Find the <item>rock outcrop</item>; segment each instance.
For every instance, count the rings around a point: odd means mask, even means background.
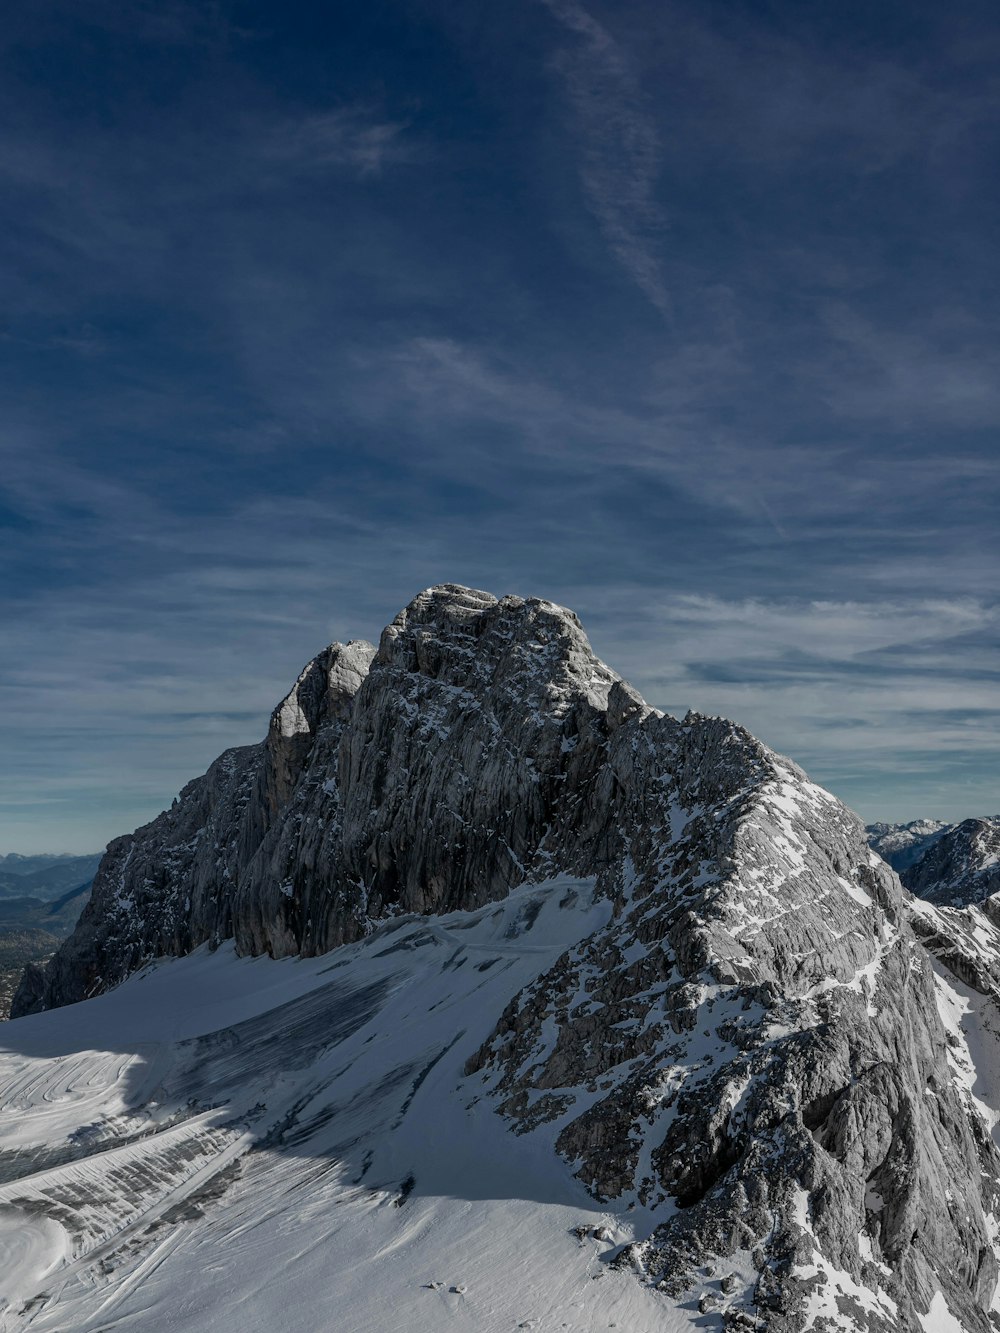
[[[225,754],[156,821],[110,846],[79,929],[45,970],[24,978],[18,1012],[66,1003],[115,984],[148,959],[232,936],[243,953],[317,953],[360,938],[387,915],[472,909],[560,873],[592,878],[611,906],[611,920],[516,995],[466,1069],[469,1095],[491,1098],[514,1132],[544,1137],[594,1195],[648,1212],[651,1228],[616,1259],[674,1298],[692,1292],[732,1328],[922,1330],[921,1315],[941,1298],[970,1333],[986,1333],[998,1269],[993,1245],[1000,1157],[982,1114],[949,1063],[930,957],[914,933],[911,900],[891,869],[869,849],[860,820],[733,722],[691,714],[680,721],[653,710],[592,652],[575,615],[550,603],[444,585],[421,594],[385,629],[379,645],[334,645],[308,666],[274,716],[265,742]]]
[[[860,822],[835,800],[739,728],[712,719],[644,719],[617,739],[625,784],[635,783],[612,921],[514,1000],[468,1070],[481,1076],[518,1133],[552,1124],[557,1149],[598,1197],[628,1198],[667,1215],[646,1240],[629,1247],[620,1258],[671,1295],[702,1288],[707,1312],[723,1305],[715,1276],[722,1255],[743,1299],[725,1302],[729,1326],[799,1331],[823,1314],[841,1326],[874,1330],[919,1329],[919,1314],[940,1290],[967,1329],[985,1329],[998,1271],[991,1241],[1000,1156],[982,1121],[952,1078],[937,1010],[932,966],[909,926],[909,899],[888,867],[868,850]],[[637,773],[642,756],[653,758],[652,773]]]
[[[904,825],[872,825],[868,830],[870,845],[899,870],[903,884],[917,896],[909,902],[911,924],[924,945],[952,976],[978,993],[1000,1003],[1000,817],[968,819],[953,825],[923,820]]]
[[[383,632],[378,652],[367,643],[335,644],[308,665],[274,713],[265,742],[225,753],[155,821],[109,846],[78,930],[44,971],[28,974],[15,1001],[15,1014],[70,1002],[114,985],[149,959],[234,936],[241,951],[277,955],[315,953],[358,938],[385,913],[477,906],[505,895],[513,885],[541,876],[549,866],[589,867],[602,857],[611,814],[586,798],[603,763],[609,726],[633,713],[651,711],[594,655],[574,613],[539,599],[504,598],[446,584],[419,595]]]

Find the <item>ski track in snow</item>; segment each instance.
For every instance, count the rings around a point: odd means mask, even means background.
[[[382,1333],[390,1327],[413,1333],[497,1333],[514,1329],[643,1332],[721,1328],[721,1315],[699,1314],[694,1301],[678,1306],[606,1263],[619,1246],[652,1230],[653,1219],[640,1208],[617,1213],[593,1201],[553,1150],[554,1129],[515,1136],[462,1070],[511,997],[571,946],[607,921],[609,904],[593,901],[593,883],[561,877],[474,912],[394,919],[363,942],[313,960],[236,959],[231,947],[160,963],[97,1000],[5,1024],[0,1033],[0,1327],[3,1333],[102,1333],[135,1328],[157,1333]],[[577,1239],[572,1227],[605,1227],[610,1240]]]

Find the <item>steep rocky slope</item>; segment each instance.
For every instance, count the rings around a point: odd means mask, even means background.
[[[385,629],[377,655],[369,644],[334,645],[310,664],[274,714],[264,743],[227,752],[156,821],[109,846],[80,928],[46,973],[27,976],[17,1012],[73,1001],[117,983],[147,959],[233,936],[243,951],[276,955],[317,952],[363,936],[370,921],[399,910],[431,911],[492,901],[554,862],[588,866],[603,854],[597,843],[611,835],[609,812],[588,800],[615,717],[641,705],[622,684],[608,713],[608,693],[619,678],[594,656],[575,615],[543,601],[489,595],[448,585],[420,595]]]
[[[598,1197],[633,1196],[664,1211],[664,1222],[622,1255],[660,1288],[675,1295],[719,1271],[719,1255],[731,1266],[727,1283],[771,1330],[807,1328],[822,1314],[839,1326],[886,1330],[919,1326],[917,1313],[941,1290],[969,1329],[984,1327],[998,1276],[992,1244],[999,1158],[986,1123],[956,1083],[946,1056],[931,966],[910,931],[908,901],[892,873],[866,849],[858,822],[834,800],[736,728],[692,719],[681,725],[673,772],[689,773],[687,748],[694,739],[700,761],[696,793],[664,780],[631,826],[632,846],[613,921],[516,998],[468,1069],[484,1071],[503,1112],[522,1133],[549,1119],[559,1125],[558,1149]],[[705,1294],[705,1310],[724,1306],[723,1290]]]
[[[901,881],[918,897],[910,900],[910,918],[916,934],[951,976],[980,994],[1000,1003],[1000,817],[968,819],[954,825],[922,820],[903,825],[877,824],[868,828],[869,844],[900,871]]]
[[[860,820],[734,723],[692,715],[680,721],[656,712],[594,656],[574,615],[547,602],[489,595],[448,585],[419,595],[384,632],[379,647],[334,645],[307,667],[258,746],[228,752],[157,821],[110,846],[79,929],[48,968],[26,977],[17,1002],[22,1014],[112,987],[148,959],[231,937],[244,954],[314,954],[364,939],[391,919],[480,910],[518,887],[567,875],[586,878],[607,910],[601,923],[519,987],[466,1055],[456,1097],[493,1107],[513,1132],[549,1145],[594,1198],[649,1220],[615,1255],[672,1308],[693,1291],[705,1316],[732,1328],[897,1330],[923,1330],[925,1313],[945,1306],[973,1333],[988,1329],[998,1270],[993,1244],[1000,1163],[989,1116],[953,1066],[933,964],[913,932],[910,899],[889,867],[868,848]]]
[[[336,829],[336,784],[315,778],[316,767],[332,763],[350,706],[375,652],[370,644],[332,645],[306,666],[290,693],[273,712],[266,739],[258,745],[228,750],[215,761],[205,775],[188,784],[167,811],[142,828],[109,844],[75,933],[44,968],[28,968],[12,1009],[13,1016],[75,1001],[114,986],[152,957],[184,954],[206,941],[217,945],[243,923],[233,912],[243,880],[254,886],[262,877],[277,904],[271,926],[277,952],[295,951],[285,922],[301,915],[310,892],[327,867],[322,858],[322,842]],[[298,898],[291,894],[284,874],[291,855],[297,855]],[[317,797],[323,807],[322,823],[309,820],[304,809]],[[283,854],[280,874],[268,873]]]

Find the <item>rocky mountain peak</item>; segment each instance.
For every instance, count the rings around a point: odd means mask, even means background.
[[[108,848],[79,928],[44,971],[27,976],[17,1003],[22,1014],[109,989],[150,959],[233,937],[241,954],[314,955],[419,921],[433,944],[442,916],[484,920],[494,904],[516,897],[504,939],[529,935],[538,911],[582,912],[588,928],[477,1023],[454,1076],[467,1109],[483,1099],[516,1135],[536,1135],[596,1197],[648,1220],[615,1260],[671,1300],[708,1283],[720,1255],[731,1268],[729,1286],[705,1299],[730,1328],[764,1326],[777,1333],[828,1325],[880,1333],[922,1329],[922,1316],[940,1296],[973,1333],[985,1333],[998,1269],[993,1245],[1000,1157],[981,1107],[950,1066],[933,968],[913,929],[910,900],[892,870],[869,847],[858,817],[735,722],[689,713],[682,721],[656,711],[594,654],[575,615],[550,602],[443,585],[420,592],[371,645],[332,645],[309,664],[275,712],[263,743],[227,752],[158,819]],[[981,869],[991,830],[977,827],[966,836]],[[511,945],[476,964],[499,969]],[[464,1020],[446,1049],[467,1039]],[[945,929],[940,913],[920,934]]]
[[[351,641],[346,645],[335,642],[315,658],[304,668],[293,687],[272,714],[268,735],[285,739],[304,734],[314,735],[323,722],[344,720],[376,653],[376,648],[364,641]]]
[[[272,713],[265,743],[266,753],[264,766],[267,804],[272,816],[290,800],[318,732],[324,725],[337,726],[346,721],[357,693],[376,654],[375,647],[364,641],[352,641],[346,645],[335,642],[308,663],[287,695]]]
[[[358,908],[374,918],[393,908],[421,911],[478,905],[505,894],[514,884],[537,875],[548,859],[564,853],[576,864],[587,860],[590,849],[578,800],[580,784],[593,781],[603,761],[608,731],[606,711],[609,693],[620,677],[596,658],[575,615],[548,601],[510,596],[498,599],[474,590],[444,584],[420,594],[383,632],[377,657],[360,691],[339,753],[339,790],[344,812],[343,864],[351,883],[358,886]],[[630,707],[645,707],[632,691]]]
[[[19,1009],[69,1001],[116,983],[146,959],[232,936],[247,953],[315,953],[360,936],[385,912],[435,910],[490,901],[559,855],[581,821],[571,795],[597,772],[608,736],[608,696],[617,684],[614,724],[652,710],[594,655],[575,613],[543,599],[494,595],[446,583],[419,593],[384,630],[377,650],[364,641],[332,644],[309,663],[274,711],[263,743],[227,752],[157,820],[111,846],[98,877],[93,902],[74,936],[47,969],[25,977]],[[583,863],[593,851],[585,839],[568,859]]]
[[[595,656],[576,614],[546,600],[509,595],[499,599],[486,592],[446,583],[423,591],[407,605],[382,632],[376,664],[429,677],[455,686],[479,690],[505,681],[509,689],[524,688],[538,705],[558,711],[575,696],[582,696],[595,708],[606,709],[609,688],[620,678]]]

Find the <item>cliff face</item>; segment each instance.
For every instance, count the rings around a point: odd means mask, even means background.
[[[258,745],[225,751],[202,777],[188,783],[170,808],[149,824],[110,844],[95,877],[91,898],[72,935],[45,967],[29,966],[14,1001],[12,1017],[73,1002],[113,987],[153,957],[186,954],[201,944],[230,938],[241,923],[237,910],[241,885],[267,883],[282,906],[271,917],[277,953],[293,951],[296,939],[287,924],[295,907],[285,896],[285,882],[268,877],[277,849],[289,842],[301,858],[300,878],[307,886],[323,866],[296,815],[310,787],[310,765],[315,753],[334,753],[354,697],[375,651],[369,643],[333,644],[306,667],[287,698],[274,710],[266,739]],[[335,816],[335,797],[328,803]]]
[[[68,1002],[113,986],[148,959],[234,936],[241,951],[279,956],[316,953],[358,938],[385,913],[479,906],[557,863],[587,868],[608,855],[609,815],[587,798],[604,760],[609,726],[608,697],[617,683],[617,712],[649,709],[595,657],[574,614],[548,602],[487,594],[447,585],[420,594],[384,631],[377,654],[368,643],[335,644],[309,664],[273,715],[265,742],[226,753],[152,823],[111,845],[96,877],[93,897],[76,933],[46,969],[29,972],[15,1001],[17,1015]]]
[[[633,791],[623,823],[624,847],[613,920],[515,998],[467,1069],[480,1077],[517,1133],[554,1124],[557,1148],[598,1198],[630,1196],[665,1213],[661,1225],[620,1257],[674,1297],[709,1280],[724,1255],[749,1328],[764,1317],[770,1330],[803,1330],[822,1314],[844,1327],[885,1330],[920,1327],[919,1314],[941,1290],[969,1329],[984,1328],[998,1273],[991,1240],[1000,1154],[946,1059],[932,967],[910,928],[910,901],[892,871],[868,850],[859,820],[797,770],[731,724],[709,720],[639,719],[612,742],[612,759]],[[706,1313],[729,1304],[709,1292],[702,1305]]]
[[[870,851],[858,819],[734,723],[692,715],[681,721],[657,713],[594,656],[573,613],[539,600],[502,598],[448,585],[421,594],[384,631],[377,654],[368,644],[334,645],[307,667],[258,746],[226,753],[157,820],[109,848],[80,927],[44,972],[25,977],[18,1012],[66,1003],[115,984],[149,958],[232,936],[243,953],[316,953],[362,937],[385,916],[474,910],[523,884],[566,874],[592,878],[611,919],[515,995],[467,1066],[468,1092],[490,1099],[516,1134],[544,1134],[593,1194],[654,1210],[656,1227],[618,1259],[671,1295],[706,1283],[721,1259],[730,1285],[703,1298],[736,1328],[743,1317],[792,1333],[826,1316],[843,1328],[912,1330],[940,1292],[968,1330],[985,1330],[998,1270],[992,1242],[1000,1157],[976,1102],[949,1062],[930,959],[912,931],[910,900],[892,870]]]
[[[595,856],[592,812],[584,796],[602,762],[607,733],[606,700],[617,677],[594,656],[574,615],[548,603],[445,587],[420,595],[387,628],[342,732],[318,737],[267,864],[261,857],[239,886],[235,925],[236,942],[247,952],[317,952],[359,937],[368,922],[393,912],[434,912],[478,906],[504,896],[512,886],[534,878],[551,859],[589,866]]]

